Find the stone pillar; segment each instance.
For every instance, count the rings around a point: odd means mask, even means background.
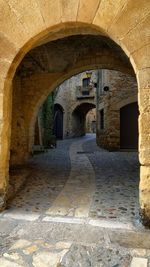
[[[13,90],[12,109],[12,119],[11,136],[11,140],[10,159],[10,166],[24,164],[25,161],[28,157],[28,146],[27,131],[25,123],[23,108],[22,91],[21,85],[21,81],[19,77],[15,77],[13,83]]]
[[[140,211],[141,217],[143,224],[149,227],[150,227],[150,165],[148,166],[141,166],[140,171],[140,187],[139,191],[140,199],[140,206],[141,210]]]
[[[150,91],[149,84],[148,81],[145,85],[146,89],[139,88],[139,107],[140,111],[139,124],[139,151],[141,167],[140,172],[140,187],[139,189],[140,199],[141,215],[143,223],[149,227],[150,227]]]
[[[8,186],[9,174],[9,160],[10,154],[9,150],[10,146],[10,138],[11,118],[11,82],[9,81],[5,81],[2,86],[3,86],[3,89],[0,88],[0,211],[4,209],[6,205],[6,198]]]

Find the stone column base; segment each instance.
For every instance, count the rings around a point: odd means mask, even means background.
[[[141,209],[140,212],[142,223],[146,226],[150,228],[150,166],[141,166],[140,173],[140,186],[139,190],[140,196],[140,205]]]
[[[150,229],[150,210],[149,212],[145,209],[140,209],[140,213],[141,221],[143,225]]]
[[[6,192],[5,192],[2,190],[0,190],[0,212],[4,210],[6,206]]]

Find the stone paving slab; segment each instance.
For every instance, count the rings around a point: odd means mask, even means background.
[[[3,219],[1,217],[0,222],[0,236],[6,235],[10,234],[10,233],[18,224],[17,222],[13,220],[9,220]]]
[[[148,265],[148,259],[144,258],[134,257],[133,258],[131,262],[131,265],[129,266],[134,267],[147,267]]]
[[[71,146],[70,150],[71,170],[70,175],[63,189],[46,213],[46,214],[53,215],[81,217],[88,217],[89,215],[90,204],[92,200],[92,197],[94,193],[95,185],[95,174],[93,170],[93,168],[90,162],[86,156],[82,154],[78,155],[78,151],[82,149],[82,146],[83,140],[82,140],[74,142]]]
[[[38,220],[38,219],[40,216],[40,214],[32,213],[33,212],[29,213],[18,212],[20,211],[17,212],[16,209],[14,212],[12,211],[8,213],[4,213],[3,217],[5,218],[9,218],[18,220],[22,220],[33,221]]]
[[[102,227],[103,228],[116,229],[133,230],[138,229],[132,225],[134,224],[128,223],[124,223],[116,221],[114,222],[106,220],[96,220],[88,218],[83,218],[69,217],[63,216],[65,217],[60,216],[56,217],[58,216],[51,217],[53,216],[46,216],[42,218],[42,221],[49,222],[54,222],[58,223],[62,222],[62,223],[79,224],[88,224],[94,226]]]
[[[129,267],[131,263],[131,267],[147,267],[147,265],[141,265],[149,262],[150,258],[150,252],[146,250],[144,252],[145,257],[138,257],[136,256],[141,255],[141,251],[137,249],[130,249],[110,244],[105,245],[100,243],[98,244],[92,244],[90,245],[86,243],[59,241],[60,242],[51,242],[44,239],[41,237],[38,239],[33,239],[29,241],[26,239],[22,239],[14,241],[14,244],[8,249],[3,254],[0,258],[0,266],[5,267],[81,267],[118,267]]]
[[[78,266],[87,267],[110,267],[115,266],[124,267],[129,266],[133,257],[143,258],[148,260],[150,264],[150,231],[146,230],[139,230],[141,231],[133,230],[108,228],[95,226],[83,223],[81,223],[82,219],[74,218],[77,222],[72,224],[60,221],[61,222],[25,221],[18,221],[18,225],[11,229],[10,224],[13,220],[8,219],[4,222],[11,230],[7,236],[3,237],[3,241],[0,247],[1,252],[0,261],[0,266],[5,267],[19,267],[43,267],[80,267]],[[5,247],[5,240],[7,244]],[[80,219],[80,225],[78,222]]]
[[[67,223],[66,220],[54,221],[56,220],[48,221],[36,221],[34,222],[20,221],[16,227],[12,230],[11,235],[12,239],[16,237],[19,239],[30,239],[30,235],[34,239],[38,239],[40,235],[45,239],[49,240],[52,242],[61,241],[65,240],[69,242],[81,242],[91,244],[95,243],[104,242],[106,238],[112,243],[116,244],[120,244],[121,246],[128,247],[133,247],[146,249],[150,249],[150,230],[138,229],[137,228],[131,229],[113,228],[109,227],[106,223],[100,226],[94,226],[77,219],[76,223],[72,223],[71,217]]]
[[[44,222],[54,222],[59,223],[63,222],[61,223],[77,224],[85,224],[86,222],[83,218],[67,217],[59,217],[61,216],[57,217],[56,216],[54,217],[50,216],[46,216],[41,220]]]

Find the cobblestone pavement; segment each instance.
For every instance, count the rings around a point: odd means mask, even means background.
[[[142,255],[142,260],[146,260],[146,265],[136,265],[133,267],[143,267],[147,266],[147,261],[149,258],[149,251],[143,250],[131,250],[119,247],[115,247],[111,246],[105,248],[99,245],[99,246],[94,245],[90,246],[83,244],[74,243],[68,242],[63,242],[49,243],[42,239],[33,240],[32,242],[28,240],[24,239],[20,239],[10,246],[9,250],[3,253],[3,257],[0,258],[0,266],[5,267],[21,267],[25,266],[27,267],[31,266],[38,267],[85,267],[122,267],[128,267],[130,264],[133,257],[138,255],[138,261],[139,259],[139,254]]]
[[[134,152],[108,152],[97,147],[93,135],[89,135],[85,137],[69,140],[60,141],[57,148],[46,153],[35,156],[29,163],[31,171],[25,186],[9,204],[7,210],[0,214],[0,267],[129,267],[150,267],[150,231],[145,229],[140,225],[138,215],[138,196],[139,170],[137,154]]]
[[[9,216],[22,213],[27,214],[33,212],[39,216],[49,215],[52,216],[83,217],[89,217],[95,219],[108,219],[112,221],[116,221],[136,223],[139,220],[138,215],[139,210],[138,197],[139,169],[138,158],[136,152],[109,152],[96,146],[94,135],[87,135],[86,137],[69,140],[59,141],[57,149],[51,150],[47,153],[36,155],[29,163],[31,170],[30,176],[28,177],[26,185],[16,196],[14,200],[9,203],[8,210],[4,212],[4,216]]]
[[[113,232],[104,228],[95,227],[88,225],[79,224],[51,223],[39,221],[33,222],[18,221],[7,219],[8,220],[0,219],[0,266],[3,267],[130,267],[150,267],[150,232],[141,232],[141,237],[135,232],[127,231],[123,233],[118,228]],[[118,245],[114,241],[116,236],[120,236]],[[121,244],[123,240],[124,245]]]
[[[24,213],[33,212],[42,214],[46,212],[57,196],[61,191],[65,184],[68,178],[70,170],[70,163],[69,150],[72,140],[65,140],[62,142],[58,142],[57,149],[53,149],[46,153],[35,155],[33,159],[28,162],[31,170],[30,175],[27,180],[26,184],[22,190],[18,192],[14,200],[9,202],[8,207],[8,213],[15,213],[26,212]]]
[[[138,189],[139,179],[139,169],[138,156],[137,152],[109,152],[100,148],[96,146],[95,140],[90,140],[83,144],[84,151],[85,151],[94,169],[95,173],[96,188],[90,210],[90,217],[102,219],[117,220],[124,222],[130,221],[134,223],[134,222],[139,220],[139,193]]]

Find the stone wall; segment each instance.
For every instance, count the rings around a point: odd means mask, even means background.
[[[120,108],[130,103],[137,101],[137,83],[135,78],[129,75],[124,74],[120,72],[107,70],[101,70],[101,80],[99,88],[98,99],[97,106],[98,104],[97,113],[97,142],[100,146],[109,150],[115,150],[120,148]],[[104,113],[104,127],[101,127],[101,109]],[[108,91],[104,91],[103,88],[106,86],[110,87]]]
[[[24,164],[26,159],[28,158],[28,141],[26,128],[25,121],[23,105],[22,90],[21,83],[21,79],[18,77],[16,77],[13,82],[13,88],[12,107],[12,119],[11,138],[10,158],[10,166]]]

